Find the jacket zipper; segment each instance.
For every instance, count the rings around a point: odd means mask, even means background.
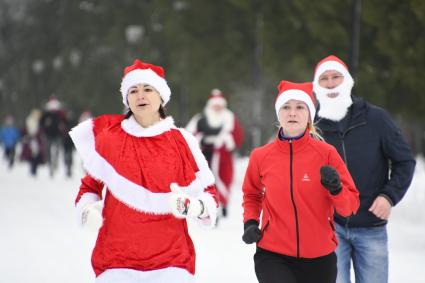
[[[290,150],[290,186],[291,200],[293,205],[295,217],[296,228],[296,232],[297,252],[297,258],[301,257],[300,256],[300,246],[299,231],[298,216],[297,209],[294,198],[293,189],[293,155],[292,140],[289,140]]]
[[[343,158],[347,168],[348,168],[348,161],[346,152],[345,143],[344,139],[346,134],[351,130],[357,127],[358,127],[362,126],[366,124],[366,122],[362,122],[362,123],[357,124],[350,127],[341,135],[340,134],[340,139],[342,147],[343,153]],[[351,216],[348,216],[346,219],[345,226],[347,230],[350,220]]]
[[[359,127],[366,124],[366,122],[363,122],[356,125],[350,127],[341,135],[340,136],[339,134],[342,147],[343,153],[343,158],[345,163],[348,169],[348,163],[346,151],[344,137],[345,139],[346,134],[351,130],[357,127]]]

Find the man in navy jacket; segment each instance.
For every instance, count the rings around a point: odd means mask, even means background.
[[[326,141],[336,147],[348,168],[360,193],[360,207],[357,214],[349,217],[335,216],[336,228],[339,244],[337,249],[338,267],[337,283],[343,283],[350,282],[350,262],[353,261],[356,283],[375,283],[388,282],[388,246],[386,225],[392,208],[403,198],[412,180],[415,166],[415,160],[413,154],[389,115],[386,111],[357,97],[351,96],[351,92],[354,82],[345,63],[335,56],[328,56],[319,62],[316,67],[314,76],[313,87],[320,108],[318,112],[317,125]]]

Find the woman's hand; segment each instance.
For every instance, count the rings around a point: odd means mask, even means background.
[[[342,187],[339,174],[338,173],[334,167],[330,166],[322,166],[320,169],[321,180],[321,184],[332,194],[330,195],[337,195],[342,189]]]
[[[170,199],[170,204],[172,213],[175,217],[180,218],[192,217],[194,218],[198,217],[199,218],[205,217],[207,215],[206,208],[201,200],[196,198],[191,197],[182,190],[182,187],[175,183],[173,183],[169,186],[172,192]]]
[[[242,240],[247,244],[251,244],[255,242],[255,243],[261,240],[262,236],[261,234],[261,230],[259,228],[259,223],[255,220],[251,219],[247,221],[246,221],[244,225],[244,233],[242,237]]]
[[[95,231],[99,229],[102,225],[103,224],[103,220],[102,213],[103,205],[102,201],[96,201],[85,206],[82,212],[82,216],[81,221],[82,226]]]

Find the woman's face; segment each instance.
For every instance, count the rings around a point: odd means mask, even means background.
[[[309,120],[309,110],[307,106],[304,102],[297,100],[289,100],[280,108],[279,113],[279,121],[284,133],[288,137],[295,137],[303,134],[307,127]]]
[[[148,117],[152,115],[158,115],[159,108],[161,104],[161,98],[159,93],[156,89],[151,86],[147,84],[139,84],[134,86],[129,89],[127,98],[128,100],[129,107],[133,114],[137,117]]]

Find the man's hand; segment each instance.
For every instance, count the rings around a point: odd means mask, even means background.
[[[391,210],[392,207],[390,203],[386,198],[382,196],[378,196],[374,201],[369,210],[371,212],[377,217],[384,220],[388,220],[389,216],[390,216]]]

